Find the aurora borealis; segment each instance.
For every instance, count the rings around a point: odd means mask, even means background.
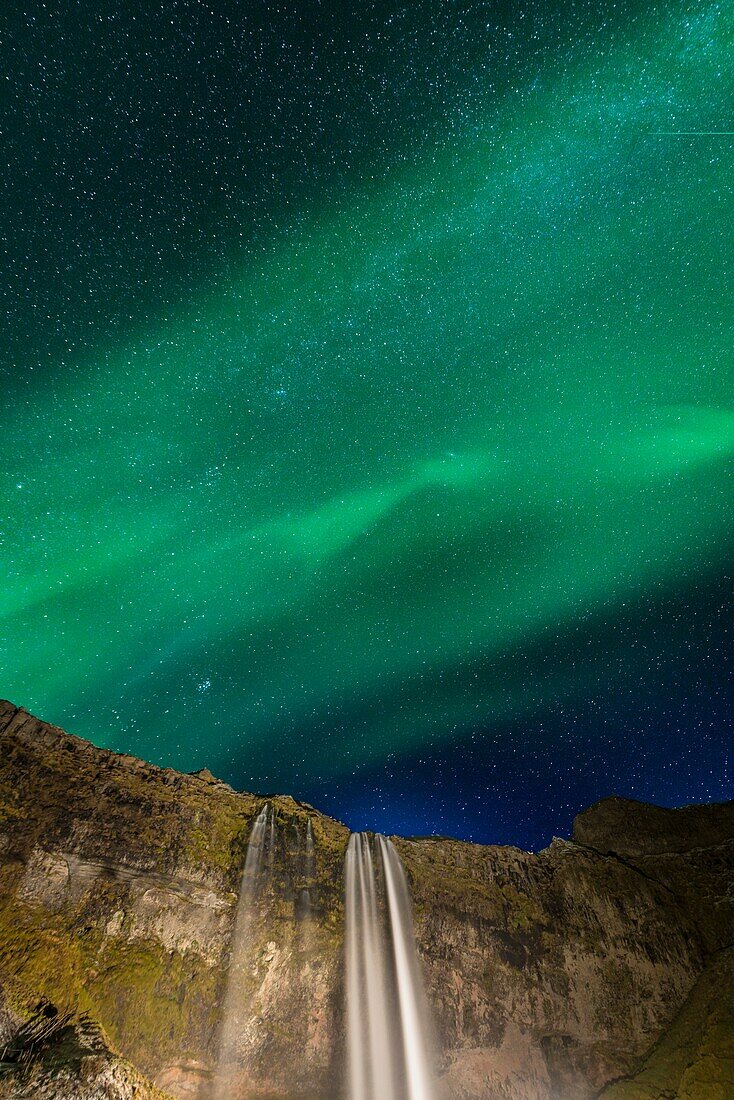
[[[359,828],[453,834],[534,845],[568,829],[573,812],[611,792],[668,803],[732,797],[730,639],[732,515],[734,292],[734,10],[724,4],[502,6],[481,3],[399,5],[202,5],[186,0],[136,16],[94,5],[63,5],[17,20],[10,134],[18,159],[4,193],[17,210],[9,239],[2,514],[4,695],[76,734],[184,771],[205,765],[236,786],[303,797]]]

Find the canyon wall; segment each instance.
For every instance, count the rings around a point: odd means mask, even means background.
[[[394,840],[404,863],[413,898],[417,942],[436,1024],[437,1060],[444,1100],[630,1100],[660,1096],[707,1100],[734,1094],[707,1092],[706,1074],[725,1082],[732,1068],[731,952],[734,922],[734,805],[667,810],[609,798],[578,817],[572,841],[556,840],[539,854],[436,838]],[[78,1036],[98,1027],[97,1047],[77,1060],[92,1080],[95,1065],[113,1066],[124,1086],[99,1096],[160,1096],[140,1075],[172,1097],[206,1100],[215,1059],[237,896],[251,823],[267,799],[235,792],[205,771],[188,776],[103,750],[38,720],[10,703],[0,703],[0,1052],[45,1012],[56,1012]],[[343,825],[286,796],[270,797],[276,824],[273,858],[248,931],[252,942],[241,989],[243,1024],[233,1096],[296,1100],[332,1100],[344,1094],[343,858],[350,832]],[[24,1096],[20,1060],[0,1062],[0,1097]],[[303,849],[310,821],[316,864],[306,866]],[[55,1095],[49,1069],[43,1095]]]

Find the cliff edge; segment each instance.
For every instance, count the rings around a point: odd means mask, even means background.
[[[411,884],[417,945],[436,1022],[438,1067],[446,1100],[652,1100],[659,1097],[707,1100],[728,1096],[733,1028],[730,991],[734,888],[734,804],[667,810],[611,798],[578,816],[571,841],[556,840],[539,854],[450,840],[394,838]],[[97,748],[3,701],[0,705],[0,1048],[12,1046],[44,1004],[85,1034],[98,1026],[109,1054],[98,1048],[95,1056],[133,1083],[141,1100],[158,1088],[173,1097],[206,1099],[216,1054],[232,929],[249,831],[266,798],[236,792],[204,770],[189,776]],[[349,833],[343,825],[285,796],[272,796],[274,838],[272,863],[252,917],[250,959],[240,990],[245,1019],[233,1095],[303,1100],[344,1095],[343,860]],[[0,1096],[21,1096],[23,1065],[0,1052]]]

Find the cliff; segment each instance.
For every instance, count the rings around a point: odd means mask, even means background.
[[[396,839],[413,895],[416,937],[436,1022],[439,1067],[445,1100],[588,1100],[601,1094],[614,1100],[685,1096],[690,1100],[734,1095],[709,1091],[706,1074],[731,1081],[732,1004],[719,994],[730,976],[734,894],[734,807],[693,807],[675,812],[609,798],[578,817],[572,842],[557,840],[541,853],[436,839]],[[89,1097],[159,1097],[152,1083],[172,1097],[205,1099],[214,1062],[238,890],[250,828],[265,799],[238,793],[205,772],[187,776],[96,748],[6,703],[0,703],[0,1097],[77,1095],[73,1092],[27,1092],[30,1069],[48,1090],[50,1067],[64,1063],[67,1083],[84,1065]],[[232,1095],[310,1100],[343,1095],[343,858],[349,834],[345,826],[285,796],[274,796],[275,854],[249,930],[251,947],[241,994],[244,1023]],[[23,1059],[22,1033],[38,1018],[39,1005],[51,1005],[66,1023]],[[81,1039],[92,1026],[102,1029],[90,1054]],[[314,860],[305,859],[308,823],[313,837]]]
[[[101,1027],[92,1020],[69,1013],[59,1013],[53,1005],[41,1004],[28,1020],[16,1027],[0,1048],[0,1100],[131,1100],[167,1100],[166,1095],[157,1089],[112,1049]]]

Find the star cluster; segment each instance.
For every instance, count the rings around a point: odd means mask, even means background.
[[[92,741],[188,771],[204,765],[239,788],[294,793],[362,828],[453,834],[535,847],[568,830],[574,812],[609,792],[671,804],[732,797],[730,637],[732,522],[734,263],[734,14],[724,3],[364,3],[85,3],[27,6],[10,26],[4,134],[12,162],[3,177],[6,439],[2,464],[4,695]]]

